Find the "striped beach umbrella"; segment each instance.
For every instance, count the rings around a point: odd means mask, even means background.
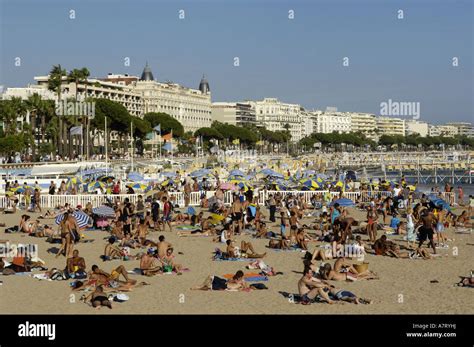
[[[96,207],[92,209],[92,212],[96,215],[104,217],[115,217],[115,213],[114,209],[108,206],[102,205],[103,206]]]
[[[320,187],[318,183],[314,180],[309,178],[308,179],[304,179],[300,181],[301,185],[305,188],[309,189],[310,190],[314,190],[319,188]]]
[[[106,184],[102,182],[98,181],[94,182],[91,182],[86,185],[86,190],[89,192],[96,189],[100,188],[104,189],[106,188]]]
[[[69,178],[67,182],[66,183],[66,187],[67,189],[71,189],[73,186],[77,186],[84,183],[83,179],[79,176],[76,176]]]
[[[75,211],[71,214],[76,220],[77,223],[80,228],[84,228],[88,226],[90,223],[90,217],[85,213],[81,211]],[[61,214],[56,217],[55,222],[58,226],[64,218],[64,214]]]
[[[144,184],[140,183],[130,183],[125,186],[131,188],[134,190],[139,190],[144,191],[146,190],[148,186]]]
[[[21,194],[25,192],[27,190],[33,191],[34,189],[33,187],[26,185],[28,186],[20,186],[15,188],[11,188],[11,191],[16,194]]]

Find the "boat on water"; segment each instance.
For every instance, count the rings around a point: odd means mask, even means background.
[[[84,162],[64,163],[53,163],[35,164],[29,167],[23,167],[19,168],[12,165],[4,165],[0,167],[0,191],[4,192],[6,181],[17,181],[21,184],[27,182],[30,186],[37,182],[34,186],[38,186],[42,191],[47,191],[50,185],[51,181],[55,182],[58,187],[62,180],[66,181],[73,176],[77,175],[82,172],[93,170],[102,171],[106,174],[109,170],[105,162],[85,161]]]

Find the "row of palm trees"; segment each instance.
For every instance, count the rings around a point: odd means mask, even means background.
[[[85,67],[81,69],[73,69],[68,73],[59,64],[53,66],[50,72],[48,82],[48,89],[56,93],[58,102],[62,100],[62,84],[64,79],[75,84],[75,102],[78,98],[78,85],[81,83],[85,84],[85,90],[84,95],[87,95],[88,78],[90,74],[89,70]],[[73,148],[72,140],[68,134],[71,127],[78,124],[78,120],[77,116],[70,117],[60,116],[58,118],[58,126],[57,147],[60,154],[64,156],[67,152],[71,157]],[[80,121],[82,126],[83,136],[81,136],[82,141],[76,149],[80,146],[84,149],[83,153],[87,153],[91,146],[90,135],[87,129],[88,123],[91,120],[84,116]],[[89,146],[89,149],[85,148],[86,142]],[[88,139],[85,142],[84,139]]]
[[[56,103],[52,100],[45,100],[39,94],[35,93],[24,100],[18,97],[0,101],[0,120],[3,124],[3,136],[10,136],[21,135],[27,141],[34,159],[40,154],[45,154],[57,151],[62,157],[67,156],[71,157],[74,150],[79,153],[82,145],[83,153],[87,153],[86,143],[91,148],[90,134],[87,130],[90,120],[86,116],[80,119],[76,116],[65,116],[56,114]],[[78,84],[85,84],[85,95],[87,95],[87,84],[90,73],[87,68],[73,69],[68,73],[59,65],[54,65],[50,71],[47,88],[55,93],[57,101],[62,101],[63,81],[75,84],[75,96],[65,101],[78,101]],[[74,144],[69,133],[71,127],[82,124],[83,134],[81,140]],[[29,125],[26,119],[29,115]],[[19,118],[20,125],[16,124]]]

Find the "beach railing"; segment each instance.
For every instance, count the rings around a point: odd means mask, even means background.
[[[45,195],[41,195],[41,207],[46,208],[54,208],[58,206],[63,206],[67,203],[72,207],[79,205],[85,207],[87,203],[91,203],[94,208],[105,204],[110,200],[113,204],[116,200],[123,202],[127,197],[131,203],[137,204],[139,194],[96,195],[92,194],[66,195]],[[258,197],[258,203],[263,206],[269,198],[270,193],[274,195],[278,193],[284,198],[290,194],[298,196],[303,195],[305,203],[310,203],[312,197],[316,196],[322,199],[329,191],[274,191],[264,190],[259,192]],[[353,201],[369,202],[374,197],[378,196],[385,197],[392,196],[392,192],[388,191],[361,191],[357,192],[329,192],[331,199],[342,196]],[[185,203],[183,192],[168,192],[171,201],[176,205],[183,207]],[[202,192],[191,192],[189,206],[201,206],[201,196]],[[441,197],[450,204],[453,205],[456,201],[456,194],[453,192],[441,192]],[[0,198],[0,208],[9,208],[13,205],[10,198],[4,196]],[[233,196],[231,191],[224,192],[224,205],[231,205],[233,200]],[[215,191],[206,191],[205,194],[208,199],[214,196]],[[24,203],[24,195],[18,195],[19,204]]]

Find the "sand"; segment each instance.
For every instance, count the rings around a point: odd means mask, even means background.
[[[410,260],[368,255],[366,259],[370,264],[369,268],[380,276],[379,280],[349,282],[332,282],[336,287],[352,291],[361,297],[374,300],[372,305],[356,305],[347,303],[334,305],[323,304],[303,305],[292,303],[279,292],[297,293],[297,282],[302,275],[302,252],[276,252],[266,248],[268,240],[255,240],[248,236],[239,236],[236,241],[251,240],[258,252],[268,251],[264,261],[279,271],[285,272],[283,276],[270,277],[266,284],[270,290],[255,290],[251,292],[218,292],[190,291],[190,287],[200,284],[210,274],[221,276],[244,268],[247,262],[211,262],[212,251],[217,247],[224,249],[224,245],[212,242],[212,238],[180,238],[169,232],[152,232],[148,238],[156,240],[161,233],[175,246],[176,261],[191,269],[181,276],[165,275],[150,277],[131,275],[134,279],[148,281],[151,285],[135,289],[129,293],[130,300],[123,303],[114,303],[112,310],[105,308],[96,310],[79,301],[81,294],[71,292],[69,285],[70,281],[44,281],[22,276],[0,276],[3,283],[0,287],[0,312],[10,314],[182,314],[369,314],[472,314],[474,310],[473,289],[453,286],[459,281],[459,276],[466,276],[474,266],[474,234],[455,234],[452,228],[446,234],[452,241],[449,250],[439,250],[440,254],[447,255],[431,260]],[[85,234],[96,241],[87,244],[79,243],[76,248],[85,259],[88,271],[94,263],[108,272],[122,263],[128,271],[139,266],[139,261],[115,261],[103,262],[99,257],[105,245],[104,239],[108,234],[102,231],[89,231]],[[53,254],[47,253],[47,249],[59,246],[46,243],[44,239],[30,237],[22,234],[7,234],[0,227],[0,239],[7,239],[12,243],[36,243],[39,247],[39,257],[46,261],[47,268],[65,268],[65,257],[55,259]],[[0,220],[10,226],[18,223],[21,213],[14,215],[0,215]],[[351,214],[363,220],[365,213],[351,209]],[[394,240],[401,240],[401,236],[388,236]],[[311,243],[310,250],[314,249],[316,243]],[[458,255],[452,255],[456,246]],[[435,279],[440,283],[429,283]],[[51,225],[54,220],[47,220]],[[311,221],[305,218],[304,223]]]

